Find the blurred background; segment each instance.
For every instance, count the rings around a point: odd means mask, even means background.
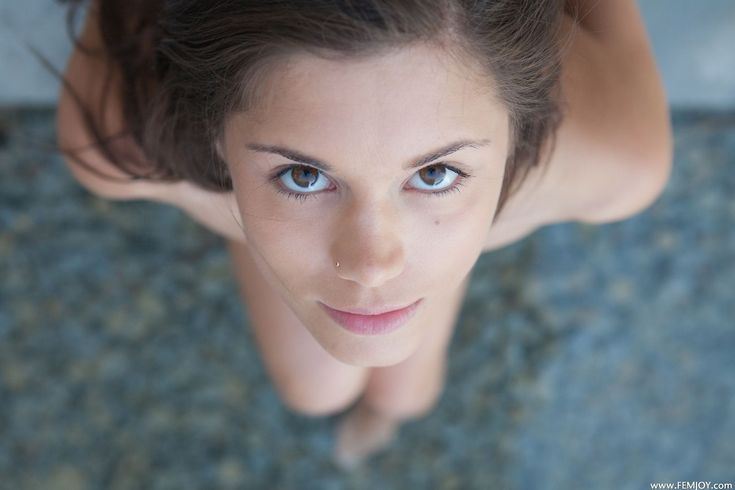
[[[646,211],[626,221],[599,225],[566,223],[545,227],[520,242],[480,257],[450,350],[448,384],[437,408],[424,419],[404,425],[394,446],[351,475],[340,472],[329,460],[337,416],[311,419],[294,414],[283,407],[260,364],[223,242],[173,208],[142,201],[109,202],[89,194],[72,179],[58,154],[48,150],[55,138],[54,109],[59,83],[27,50],[24,38],[62,70],[72,47],[65,31],[64,6],[50,0],[0,1],[0,309],[0,489],[268,488],[641,489],[652,483],[735,482],[735,260],[735,1],[640,0],[671,105],[675,136],[675,166],[665,193]]]

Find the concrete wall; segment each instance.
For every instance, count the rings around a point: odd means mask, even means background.
[[[699,107],[717,109],[735,109],[735,3],[731,0],[640,0],[639,2],[672,106]]]
[[[639,0],[672,106],[678,108],[735,109],[735,2],[729,0]],[[65,31],[64,8],[53,0],[0,0],[0,64],[3,74],[0,78],[0,105],[46,105],[55,103],[59,83],[30,54],[20,39],[25,39],[34,45],[59,68],[63,68],[71,47]]]
[[[0,0],[0,105],[45,105],[55,103],[59,86],[57,79],[46,70],[23,43],[23,39],[32,44],[58,68],[62,70],[71,50],[71,43],[66,33],[65,8],[53,0]]]

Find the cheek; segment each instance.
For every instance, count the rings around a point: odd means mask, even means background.
[[[461,278],[470,270],[481,253],[492,217],[492,208],[476,203],[450,215],[432,216],[427,222],[423,232],[414,243],[416,266],[424,273],[432,275],[439,284],[451,278]]]
[[[437,214],[431,218],[434,231],[440,233],[443,239],[463,242],[464,246],[471,246],[482,240],[490,227],[500,193],[502,178],[493,176],[492,178],[482,177],[467,190],[458,206],[449,213],[441,215]],[[462,237],[458,241],[457,237]]]
[[[400,231],[405,254],[405,278],[426,286],[454,282],[464,277],[481,253],[500,189],[492,181],[473,189],[460,200],[453,198],[425,198],[425,203],[418,202],[405,211],[409,215],[401,220],[408,227]],[[284,288],[294,293],[303,293],[325,279],[325,267],[332,262],[328,252],[333,248],[334,240],[350,238],[334,236],[334,228],[322,211],[322,218],[314,218],[320,213],[318,204],[302,204],[287,200],[255,185],[248,184],[244,174],[241,179],[233,180],[248,240],[258,251]]]
[[[252,172],[240,170],[233,173],[233,189],[242,218],[243,225],[249,244],[258,251],[282,283],[290,282],[290,289],[297,287],[296,281],[301,281],[303,277],[312,277],[317,268],[320,253],[327,248],[324,242],[327,230],[323,220],[315,219],[315,206],[308,204],[302,204],[284,198],[271,189],[267,178],[254,176]]]
[[[306,285],[314,283],[325,263],[324,252],[327,248],[324,242],[326,230],[318,224],[318,220],[301,221],[293,220],[283,221],[270,218],[264,219],[257,217],[249,216],[248,233],[248,238],[287,289],[294,292],[301,291]]]

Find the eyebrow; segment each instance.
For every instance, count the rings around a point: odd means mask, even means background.
[[[315,167],[326,172],[332,172],[335,167],[325,162],[292,149],[275,145],[266,145],[254,143],[246,144],[247,148],[254,151],[278,154],[290,160]],[[488,145],[490,141],[489,139],[475,140],[469,140],[465,139],[451,143],[414,158],[404,169],[416,168],[430,162],[456,152],[466,147],[470,147],[475,148]]]

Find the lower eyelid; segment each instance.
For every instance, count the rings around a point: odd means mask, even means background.
[[[459,192],[459,187],[463,186],[466,178],[461,175],[450,187],[434,192],[423,192],[426,194],[433,196],[441,196],[451,192]]]
[[[318,198],[319,193],[297,193],[289,191],[286,191],[276,186],[276,192],[286,195],[287,198],[292,198],[297,200],[304,201],[310,198]]]

